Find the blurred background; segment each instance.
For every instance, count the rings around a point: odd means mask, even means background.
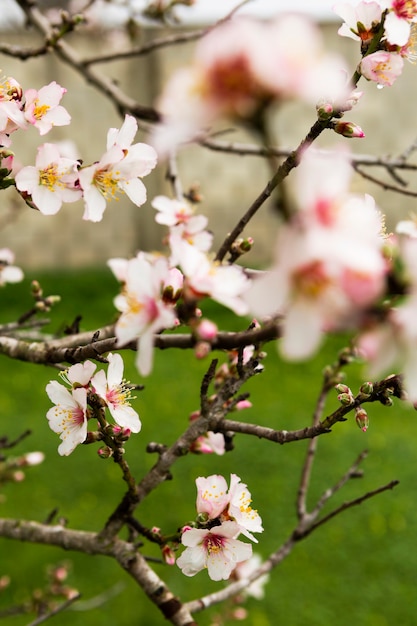
[[[362,434],[352,419],[334,428],[333,434],[321,438],[309,502],[311,508],[323,491],[337,482],[365,448],[369,450],[362,479],[349,482],[324,511],[397,478],[399,487],[339,516],[301,543],[271,575],[264,602],[248,599],[245,624],[255,626],[320,626],[336,623],[340,626],[414,626],[417,611],[415,533],[417,527],[415,466],[417,425],[413,409],[396,401],[393,407],[369,406],[370,429]],[[28,208],[12,191],[2,194],[0,217],[0,247],[11,247],[26,276],[23,283],[3,289],[0,323],[14,320],[31,307],[30,281],[39,278],[46,294],[59,293],[63,301],[52,311],[46,332],[59,334],[80,314],[82,331],[98,328],[116,318],[112,300],[119,287],[105,265],[107,258],[129,256],[139,249],[160,249],[164,231],[156,224],[150,203],[138,208],[123,201],[110,203],[100,224],[82,222],[82,205],[65,205],[56,217],[47,217]],[[0,516],[44,521],[57,508],[56,519],[65,518],[71,528],[94,530],[101,528],[125,492],[117,465],[98,458],[93,449],[80,446],[68,459],[57,456],[58,438],[48,427],[45,415],[50,406],[44,387],[56,374],[55,370],[0,359],[1,435],[17,438],[27,427],[34,432],[9,453],[15,456],[34,449],[46,453],[45,463],[27,470],[24,482],[4,485],[0,498]],[[187,455],[173,469],[173,479],[145,501],[137,516],[145,526],[161,526],[164,533],[172,532],[195,516],[195,477],[235,472],[247,483],[266,529],[254,551],[265,557],[283,543],[296,525],[295,502],[306,442],[281,447],[241,435],[235,438],[235,453],[221,457]],[[7,612],[30,598],[35,588],[44,586],[49,565],[68,564],[68,583],[81,591],[82,597],[71,610],[54,618],[57,624],[91,626],[161,626],[166,623],[132,581],[111,560],[0,540],[0,576],[10,576],[10,583],[0,594],[0,622],[12,626],[28,626],[32,617]],[[182,352],[157,353],[154,373],[147,381],[139,380],[131,354],[126,354],[126,379],[146,385],[135,402],[144,430],[127,444],[127,459],[138,480],[156,460],[144,450],[150,440],[170,445],[187,425],[189,413],[199,407],[199,386],[209,363]],[[1,72],[18,80],[24,89],[42,87],[54,79],[69,90],[62,103],[72,115],[72,126],[53,129],[46,141],[73,141],[79,156],[87,163],[99,159],[105,149],[107,128],[120,126],[122,121],[112,104],[52,54],[25,62],[0,54]],[[238,417],[272,427],[289,430],[310,425],[324,366],[333,360],[348,338],[330,338],[316,359],[306,364],[283,364],[271,343],[263,372],[248,385],[254,407]],[[226,155],[189,147],[180,154],[179,171],[184,188],[199,183],[204,200],[200,210],[208,215],[218,243],[265,185],[271,173],[263,159]],[[361,126],[367,137],[349,141],[330,133],[320,138],[321,148],[347,142],[355,153],[397,156],[416,138],[416,67],[408,63],[403,76],[390,88],[379,89],[361,80],[362,100],[347,118]],[[152,105],[172,72],[188,62],[194,44],[188,43],[133,59],[98,66],[142,104]],[[245,9],[268,19],[278,12],[290,9],[304,10],[319,21],[326,47],[345,56],[353,72],[359,59],[357,43],[337,36],[338,25],[328,1],[253,0]],[[134,33],[107,28],[104,16],[102,23],[67,38],[83,58],[126,49],[132,44],[140,45],[172,32],[164,28],[138,26]],[[275,111],[269,127],[277,145],[294,149],[314,122],[315,111],[290,103]],[[272,201],[254,220],[246,234],[255,237],[255,245],[246,262],[258,266],[269,261],[278,223]],[[1,42],[34,47],[42,41],[32,29],[25,30],[23,16],[13,0],[0,0]],[[354,175],[353,190],[373,194],[391,224],[414,208],[414,199],[392,194]],[[187,600],[220,588],[202,572],[191,580],[162,564],[156,567],[176,594]],[[180,29],[204,25],[222,16],[216,9],[229,10],[234,3],[197,0],[196,7],[182,9]],[[33,163],[37,147],[44,141],[33,128],[12,137],[16,157],[25,165]],[[170,193],[163,164],[144,180],[150,201],[155,194]],[[230,624],[232,606],[218,606],[196,617],[199,625]],[[223,329],[244,329],[248,320],[236,320],[220,306],[204,310]],[[363,372],[357,364],[348,368],[347,382],[356,393]],[[240,130],[222,135],[224,141],[255,142],[254,137]],[[146,141],[148,128],[142,123],[137,141]],[[336,392],[329,400],[326,413],[337,407]],[[147,544],[143,552],[155,558],[160,555]],[[56,7],[56,2],[44,2],[42,7]]]

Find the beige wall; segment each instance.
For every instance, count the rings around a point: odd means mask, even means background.
[[[150,249],[160,247],[164,230],[154,222],[154,212],[148,203],[140,209],[123,200],[110,203],[100,225],[82,221],[82,204],[64,205],[57,217],[46,217],[28,208],[13,192],[1,194],[0,233],[0,247],[9,246],[16,252],[18,262],[24,267],[79,266],[103,264],[109,257],[130,255],[139,248]],[[0,54],[0,66],[4,74],[14,76],[25,88],[40,87],[55,79],[68,90],[63,103],[72,115],[72,126],[56,129],[42,139],[34,128],[13,135],[15,154],[24,165],[33,163],[37,146],[46,141],[73,139],[85,163],[99,158],[105,148],[107,128],[120,125],[121,119],[112,105],[76,73],[52,55],[22,62]],[[222,235],[229,230],[267,182],[269,171],[263,160],[251,157],[229,156],[191,147],[183,150],[180,159],[180,170],[184,188],[198,181],[205,200],[202,210],[210,217],[210,226],[219,242]],[[365,92],[362,101],[346,118],[360,124],[367,135],[363,140],[346,140],[328,132],[317,144],[321,146],[348,143],[356,152],[395,155],[404,150],[416,137],[417,67],[407,63],[404,74],[393,87],[377,90],[375,85],[361,80],[360,88]],[[114,78],[141,103],[150,104],[173,69],[186,63],[193,45],[187,44],[164,50],[149,57],[101,66],[104,71]],[[291,104],[276,112],[271,125],[273,134],[283,147],[295,147],[314,121],[314,112],[304,107]],[[255,238],[256,246],[247,261],[254,263],[265,262],[270,256],[276,229],[273,201],[258,214],[246,233]],[[355,190],[375,195],[382,210],[390,216],[403,215],[415,208],[415,200],[384,191],[356,176],[353,185]],[[86,56],[121,46],[120,42],[90,33],[88,37],[72,37],[71,43]],[[343,53],[349,60],[352,72],[357,61],[355,42],[337,37],[335,24],[327,24],[323,29],[329,48]],[[164,178],[165,170],[163,165],[144,180],[150,198],[159,193],[170,193]],[[3,40],[24,45],[36,45],[36,37],[3,35]],[[241,132],[230,133],[230,141],[252,141],[251,137]],[[370,173],[378,176],[384,172],[373,168]],[[146,140],[143,132],[138,135],[138,141]],[[159,34],[154,31],[146,37]]]

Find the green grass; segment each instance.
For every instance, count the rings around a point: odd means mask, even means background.
[[[414,412],[397,401],[392,409],[370,405],[370,430],[364,435],[351,420],[335,427],[332,434],[321,437],[311,486],[310,505],[327,488],[336,483],[364,448],[369,450],[362,479],[350,482],[332,501],[331,507],[399,478],[399,487],[340,515],[297,546],[289,557],[272,573],[263,604],[250,599],[247,625],[321,626],[336,622],[340,626],[388,626],[395,624],[414,626],[417,607],[415,584],[417,557],[413,548],[417,518],[415,504],[415,446],[417,427]],[[118,467],[109,460],[98,459],[93,446],[78,448],[66,459],[57,455],[58,438],[48,427],[45,415],[50,405],[44,389],[48,381],[56,376],[54,369],[17,362],[3,357],[0,361],[0,434],[16,437],[28,427],[33,435],[19,444],[12,454],[38,449],[46,453],[45,463],[27,470],[25,482],[2,488],[4,500],[0,501],[0,515],[43,521],[55,507],[71,528],[99,530],[125,491]],[[306,442],[281,446],[240,435],[235,438],[235,452],[222,456],[186,456],[173,467],[173,478],[145,501],[136,514],[143,524],[159,526],[169,533],[195,516],[195,478],[200,475],[237,473],[250,488],[256,507],[262,516],[265,530],[256,549],[264,556],[278,548],[295,526],[295,498]],[[35,587],[42,586],[48,564],[65,560],[73,563],[69,582],[83,593],[79,608],[59,615],[54,622],[61,625],[105,626],[162,625],[166,623],[132,581],[110,559],[63,552],[58,549],[0,540],[0,575],[9,574],[12,583],[0,596],[0,610],[24,600]],[[144,451],[149,440],[170,444],[186,425],[189,413],[199,406],[199,386],[209,361],[196,361],[192,354],[179,351],[157,352],[153,374],[142,382],[133,366],[133,354],[126,354],[127,378],[146,385],[135,402],[143,423],[142,432],[127,443],[127,459],[138,480],[156,460]],[[333,360],[342,340],[330,340],[313,362],[294,365],[282,364],[272,343],[268,348],[264,372],[247,384],[254,407],[239,415],[242,419],[289,430],[309,425],[324,364]],[[81,271],[63,274],[44,274],[41,278],[45,293],[61,293],[62,301],[51,314],[50,331],[58,331],[82,313],[82,330],[93,329],[114,319],[112,299],[118,288],[110,272]],[[210,581],[204,572],[189,580],[175,568],[157,566],[157,571],[185,601],[220,588],[221,584]],[[27,279],[24,284],[3,288],[0,322],[12,320],[31,306]],[[233,319],[225,310],[211,306],[209,311],[222,328],[232,327]],[[208,625],[220,606],[196,617],[199,624]],[[4,618],[3,623],[18,626],[29,624],[31,617]],[[356,392],[360,371],[357,366],[348,369],[350,383]],[[107,602],[88,611],[89,601],[104,593],[109,595]],[[156,551],[146,544],[142,553],[152,555]],[[335,394],[329,402],[328,411],[336,406]],[[238,319],[240,329],[247,323]]]

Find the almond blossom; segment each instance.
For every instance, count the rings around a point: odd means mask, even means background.
[[[262,521],[257,511],[251,507],[251,496],[246,484],[240,482],[240,478],[236,474],[231,474],[229,491],[227,488],[227,484],[222,475],[213,475],[206,478],[200,477],[196,479],[197,493],[196,509],[199,514],[203,513],[207,515],[209,520],[213,520],[217,518],[221,521],[232,520],[238,525],[239,531],[253,541],[257,542],[256,538],[252,536],[252,532],[263,532]]]
[[[165,258],[148,256],[140,252],[135,258],[128,261],[121,271],[121,263],[117,264],[119,275],[124,277],[122,293],[115,298],[114,302],[121,315],[116,324],[116,334],[118,345],[122,346],[136,339],[138,352],[136,364],[140,373],[145,376],[149,374],[152,368],[153,358],[153,334],[170,327],[176,323],[176,316],[171,305],[164,302],[163,297],[163,292],[167,287],[171,271]]]
[[[77,185],[78,177],[78,161],[60,156],[57,146],[53,144],[45,143],[38,148],[35,166],[25,166],[16,174],[15,181],[18,190],[30,195],[33,202],[43,215],[55,215],[60,209],[63,202],[74,202],[81,198],[82,192]]]
[[[359,66],[359,70],[366,79],[377,83],[383,86],[392,86],[396,79],[401,75],[404,64],[401,54],[397,53],[380,50],[364,57]]]
[[[186,576],[193,576],[203,569],[207,567],[209,577],[214,581],[227,580],[238,563],[248,560],[252,554],[252,546],[235,538],[240,532],[236,523],[229,520],[209,530],[193,528],[188,527],[183,533],[181,540],[186,549],[177,560],[177,564]]]
[[[25,100],[24,113],[25,119],[39,130],[40,136],[49,132],[53,126],[59,126],[68,125],[72,119],[66,109],[59,104],[63,95],[68,91],[54,81],[38,90],[34,89],[30,89],[25,92]]]
[[[97,366],[91,361],[88,360],[83,363],[77,363],[68,368],[68,369],[59,373],[61,377],[70,387],[75,388],[82,387],[89,388],[91,380]]]
[[[343,64],[338,57],[325,55],[319,31],[309,22],[300,16],[286,15],[266,24],[255,20],[241,18],[230,20],[216,27],[197,44],[194,61],[190,67],[180,69],[169,81],[157,107],[163,114],[163,121],[154,132],[152,141],[159,153],[166,155],[180,144],[202,138],[218,118],[224,116],[246,120],[250,122],[272,102],[296,98],[315,103],[318,98],[327,96],[340,104],[346,97],[346,77]]]
[[[191,245],[173,245],[172,239],[171,242],[174,254],[185,277],[184,288],[184,298],[199,299],[205,297],[209,297],[229,308],[237,314],[242,315],[247,313],[248,307],[242,296],[249,287],[250,282],[239,265],[224,265],[210,260],[208,255]]]
[[[140,431],[141,427],[141,423],[137,413],[129,403],[132,398],[131,389],[128,384],[123,378],[124,365],[122,357],[118,354],[109,353],[106,358],[109,362],[107,377],[103,369],[99,371],[91,378],[91,384],[97,394],[103,399],[116,423],[123,428],[128,428],[131,432],[136,433]]]
[[[50,399],[56,406],[52,407],[47,413],[50,428],[55,432],[59,434],[62,442],[58,448],[58,454],[67,456],[74,450],[77,445],[85,441],[87,434],[87,419],[86,415],[87,403],[87,390],[84,388],[73,389],[71,392],[62,385],[56,381],[51,381],[46,387],[46,391]]]
[[[137,122],[132,116],[126,115],[124,123],[120,129],[110,129],[107,138],[107,150],[98,162],[90,166],[81,169],[79,175],[80,186],[83,190],[85,205],[83,219],[95,222],[101,221],[107,202],[117,198],[117,193],[125,193],[136,206],[141,206],[146,200],[146,189],[140,178],[149,174],[156,165],[157,158],[155,150],[150,146],[144,143],[130,145],[137,130]]]
[[[25,128],[27,124],[22,109],[23,105],[22,100],[23,93],[20,84],[14,79],[10,77],[0,79],[0,145],[9,147],[11,145],[10,134],[20,128]]]
[[[347,193],[347,164],[344,154],[332,156],[331,176],[327,176],[330,164],[328,157],[306,154],[298,172],[300,212],[280,229],[277,242],[275,264],[269,272],[255,281],[245,298],[255,316],[283,315],[280,350],[287,359],[301,359],[310,357],[319,346],[324,332],[349,327],[365,308],[371,305],[382,295],[385,283],[386,264],[382,254],[381,220],[370,196],[360,197]]]
[[[417,22],[417,2],[414,0],[383,0],[383,7],[389,9],[384,22],[384,29],[386,38],[389,43],[401,47],[406,45],[410,38],[412,24]]]
[[[357,344],[361,353],[366,359],[368,363],[368,373],[371,378],[389,373],[391,367],[399,367],[404,377],[404,384],[411,402],[417,403],[417,238],[406,236],[400,243],[401,258],[404,263],[408,282],[408,294],[394,307],[389,310],[385,319],[363,331],[359,336]]]
[[[371,0],[363,0],[353,7],[351,2],[339,2],[333,6],[334,12],[342,18],[344,22],[338,31],[339,35],[348,37],[360,41],[364,44],[369,44],[376,33],[381,22],[383,10],[379,2]]]
[[[14,253],[8,248],[2,248],[0,251],[0,286],[3,286],[7,283],[16,283],[22,281],[24,276],[22,270],[18,267],[13,264],[15,257]]]

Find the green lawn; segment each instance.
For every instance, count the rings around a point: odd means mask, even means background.
[[[369,450],[363,479],[352,481],[332,500],[331,507],[398,478],[400,486],[346,512],[302,542],[272,574],[264,603],[248,601],[249,618],[242,623],[255,625],[318,626],[336,623],[340,626],[414,626],[417,607],[415,588],[417,556],[413,548],[417,523],[415,466],[417,426],[414,411],[396,402],[391,409],[370,405],[370,429],[364,435],[351,420],[335,427],[333,433],[322,437],[312,482],[310,503],[339,479],[365,447]],[[71,528],[99,530],[124,493],[119,468],[109,460],[98,459],[93,446],[78,448],[66,459],[57,455],[58,437],[50,430],[44,417],[51,404],[44,390],[47,382],[57,376],[53,369],[16,362],[3,357],[0,361],[0,392],[1,424],[0,435],[15,437],[29,427],[33,433],[13,453],[39,449],[46,453],[46,462],[27,471],[25,482],[3,487],[0,515],[43,521],[56,506]],[[235,438],[235,452],[222,456],[186,456],[173,469],[173,481],[165,484],[145,501],[136,514],[143,524],[160,526],[164,532],[172,531],[195,516],[195,478],[200,475],[236,473],[247,483],[266,528],[256,548],[265,557],[285,540],[295,524],[295,498],[306,442],[281,446],[240,435]],[[70,611],[55,618],[57,625],[107,626],[162,625],[166,623],[140,591],[112,560],[0,540],[0,575],[9,574],[12,583],[0,596],[0,611],[25,599],[44,579],[47,565],[65,560],[73,563],[69,583],[82,591],[82,601]],[[143,422],[142,432],[127,443],[127,458],[138,480],[155,460],[144,451],[149,440],[170,444],[186,425],[189,413],[198,407],[200,381],[210,361],[196,361],[192,354],[176,351],[157,353],[153,376],[142,381],[133,366],[133,354],[126,354],[127,378],[134,382],[144,382],[145,388],[134,402]],[[248,384],[254,407],[239,415],[242,419],[288,430],[309,425],[323,366],[333,358],[342,341],[330,340],[314,362],[289,366],[280,362],[273,344],[269,346],[264,372]],[[51,331],[57,331],[81,314],[84,331],[109,322],[115,316],[111,298],[118,290],[110,272],[76,271],[64,274],[45,274],[40,278],[46,293],[61,293],[62,301],[51,314]],[[184,600],[218,589],[221,584],[210,581],[204,571],[192,579],[182,576],[177,567],[158,566],[158,571]],[[23,284],[4,288],[0,322],[9,321],[31,307],[28,279]],[[210,313],[224,329],[234,322],[225,310],[211,306]],[[34,616],[20,616],[5,618],[2,623],[19,626],[28,624]],[[357,391],[359,366],[348,369],[353,390]],[[209,614],[201,614],[196,621],[207,626],[219,606]],[[145,546],[142,553],[154,555],[155,549]],[[100,605],[101,594],[108,595],[108,601]],[[334,393],[328,409],[336,406]],[[98,600],[99,606],[91,609],[92,600]],[[247,321],[237,320],[241,329]]]

